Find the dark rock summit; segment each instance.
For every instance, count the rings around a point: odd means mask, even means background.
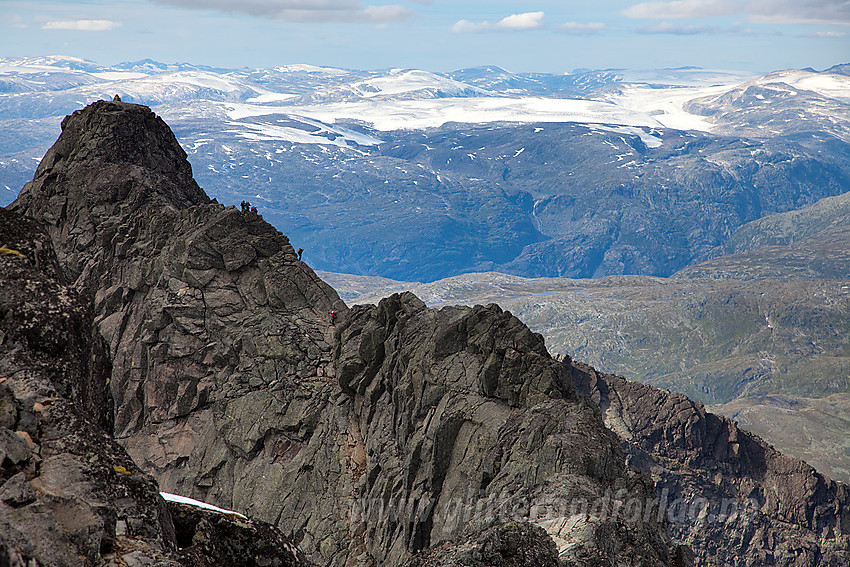
[[[104,353],[86,374],[108,380],[115,411],[102,410],[110,397],[82,387],[83,399],[141,469],[168,491],[203,500],[274,525],[316,564],[339,566],[451,565],[684,566],[697,559],[743,554],[739,565],[770,564],[765,549],[798,551],[773,540],[786,532],[766,528],[755,535],[775,542],[752,547],[750,531],[728,542],[724,530],[672,532],[694,552],[671,541],[666,509],[648,475],[626,465],[620,440],[605,424],[599,410],[610,413],[599,395],[594,402],[576,392],[574,368],[549,356],[542,339],[497,305],[430,310],[412,294],[393,295],[376,305],[350,308],[300,260],[287,239],[255,214],[211,202],[192,179],[190,166],[171,132],[148,108],[117,102],[98,102],[64,120],[62,135],[11,208],[46,224],[66,280],[93,315],[97,333],[85,336]],[[808,521],[800,540],[817,554],[839,558],[846,540],[845,487],[822,480],[790,485],[811,491],[799,502],[787,486],[763,513],[784,523]],[[162,528],[162,553],[172,553],[175,541],[188,564],[207,565],[216,557],[238,557],[240,549],[279,549],[289,544],[275,532],[257,528],[245,543],[238,526],[225,526],[171,506],[172,532]],[[736,487],[714,494],[756,499],[767,486],[724,479],[754,464],[745,460],[738,469],[715,465],[723,448],[695,427],[649,435],[668,440],[665,465],[676,474]],[[651,461],[655,446],[643,448],[642,462],[627,448],[633,465]],[[27,491],[12,483],[10,502],[28,499]],[[821,507],[800,515],[810,500]],[[233,536],[220,546],[220,533]],[[672,411],[666,421],[686,415]]]
[[[68,282],[72,284],[79,278],[97,277],[108,269],[106,254],[117,253],[115,238],[121,238],[119,223],[130,217],[137,217],[141,225],[149,212],[166,208],[173,212],[194,205],[209,203],[209,199],[195,182],[185,153],[166,124],[146,107],[123,103],[99,101],[63,120],[61,136],[43,158],[32,181],[23,188],[18,198],[9,208],[14,211],[41,211],[40,217],[46,224]],[[81,281],[76,287],[85,288],[86,281]]]

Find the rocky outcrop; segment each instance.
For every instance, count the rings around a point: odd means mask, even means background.
[[[370,506],[353,527],[378,563],[399,564],[401,543],[412,552],[471,537],[516,521],[531,521],[544,528],[557,544],[561,559],[569,565],[622,564],[662,565],[671,562],[664,526],[653,518],[628,521],[611,511],[605,495],[651,501],[652,491],[643,478],[625,469],[613,435],[601,425],[594,408],[575,394],[569,375],[546,352],[542,337],[496,306],[431,310],[411,294],[394,295],[375,306],[356,306],[336,332],[335,360],[339,385],[349,398],[354,436],[352,482],[355,499]],[[416,517],[416,521],[377,521],[380,513],[387,514],[386,505],[402,510],[403,518]],[[577,510],[582,501],[592,509]],[[451,553],[468,547],[463,543]]]
[[[199,567],[217,564],[219,557],[230,565],[305,566],[297,549],[270,525],[162,501],[156,481],[138,468],[127,453],[106,431],[112,427],[112,401],[107,384],[111,368],[105,345],[96,330],[89,304],[64,283],[49,237],[39,223],[0,208],[0,565],[39,565],[47,567],[93,565],[134,567],[144,565]]]
[[[428,309],[413,296],[403,295],[351,311],[295,254],[287,239],[256,215],[210,202],[189,177],[190,168],[168,128],[145,107],[100,101],[64,120],[62,135],[12,208],[46,221],[68,280],[93,303],[94,316],[113,362],[110,385],[115,402],[114,434],[142,468],[154,475],[166,491],[191,496],[275,524],[320,565],[399,565],[432,548],[458,554],[485,529],[496,535],[480,544],[488,557],[515,555],[526,543],[551,557],[551,546],[539,531],[511,531],[512,521],[532,522],[546,530],[567,565],[671,565],[679,551],[670,544],[665,520],[654,513],[626,518],[616,512],[624,500],[652,501],[652,485],[625,467],[616,437],[604,427],[593,405],[574,393],[569,375],[547,354],[541,337],[496,307]]]
[[[497,566],[526,567],[560,567],[557,548],[552,540],[543,529],[532,524],[515,522],[492,528],[461,546],[450,546],[446,549],[439,546],[417,555],[408,567],[476,567]]]
[[[652,476],[661,502],[668,514],[674,539],[689,545],[696,555],[695,565],[749,566],[754,565],[798,566],[840,566],[850,564],[850,491],[847,486],[828,479],[801,461],[784,456],[756,436],[738,428],[734,422],[707,412],[703,405],[680,395],[598,372],[588,366],[568,363],[577,389],[598,404],[608,426],[620,436],[630,464]]]
[[[75,291],[63,285],[49,240],[36,222],[0,209],[0,344],[0,543],[0,564],[59,566],[98,565],[178,565],[173,525],[153,479],[137,468],[124,449],[99,427],[106,421],[108,366],[101,342],[92,337],[92,315]]]
[[[230,567],[309,567],[301,552],[293,545],[274,527],[264,522],[253,521],[239,515],[208,510],[195,506],[168,501],[168,508],[174,523],[176,541],[181,564],[187,567],[216,567],[222,565]]]

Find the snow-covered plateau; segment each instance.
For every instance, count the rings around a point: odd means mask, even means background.
[[[711,132],[716,126],[711,117],[688,110],[688,102],[710,96],[718,96],[746,85],[784,84],[829,99],[850,102],[850,77],[838,73],[789,70],[758,77],[747,73],[690,68],[641,71],[604,70],[558,75],[522,75],[491,67],[440,74],[421,70],[356,71],[296,64],[256,70],[231,70],[144,61],[107,67],[76,58],[52,57],[48,58],[0,59],[1,100],[5,99],[0,115],[4,118],[27,115],[26,96],[51,97],[58,117],[70,110],[68,103],[75,105],[119,94],[123,100],[155,106],[177,107],[190,104],[200,117],[222,112],[235,122],[244,118],[279,114],[331,124],[343,120],[354,120],[379,131],[432,128],[451,122],[475,123],[502,122],[566,122],[618,125]],[[302,133],[277,131],[274,138],[299,143],[306,142]],[[257,126],[245,126],[247,140],[256,134]],[[32,113],[45,118],[46,108]],[[336,141],[326,138],[324,144],[339,145]],[[474,77],[467,83],[459,79]]]
[[[846,64],[825,70],[783,70],[764,75],[716,69],[580,70],[570,73],[516,73],[490,65],[443,73],[414,69],[355,70],[286,63],[267,69],[229,69],[145,60],[106,66],[68,56],[0,60],[0,206],[12,202],[58,134],[63,117],[91,102],[119,95],[123,101],[148,105],[169,124],[187,153],[198,182],[223,204],[250,200],[267,220],[305,249],[305,260],[318,269],[424,282],[471,271],[499,270],[527,277],[551,276],[594,277],[616,274],[666,276],[710,254],[737,227],[768,214],[793,210],[846,190],[850,140],[850,78]]]

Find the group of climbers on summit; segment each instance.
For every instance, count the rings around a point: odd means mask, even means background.
[[[243,200],[240,204],[242,213],[246,213],[251,212],[256,214],[258,212],[256,206],[252,206],[249,202]],[[332,310],[329,314],[330,324],[335,326],[336,322],[337,312]],[[296,253],[297,253],[297,259],[301,261],[303,252],[303,248],[299,248]]]

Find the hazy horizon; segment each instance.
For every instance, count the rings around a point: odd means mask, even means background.
[[[265,68],[294,63],[354,69],[416,68],[440,72],[492,64],[514,72],[564,73],[577,69],[661,69],[687,66],[764,73],[782,69],[812,67],[821,70],[850,60],[850,4],[833,0],[790,2],[783,0],[690,0],[642,2],[623,0],[600,3],[540,1],[536,2],[412,0],[367,3],[356,0],[254,0],[248,3],[225,0],[94,0],[4,2],[0,11],[0,57],[74,56],[105,65],[150,58],[165,63],[183,62],[221,68]]]

